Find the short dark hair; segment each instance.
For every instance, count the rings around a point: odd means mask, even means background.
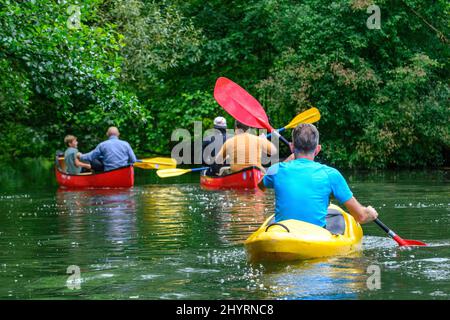
[[[292,131],[292,139],[295,149],[295,153],[301,153],[308,154],[313,152],[316,148],[319,143],[319,133],[316,127],[312,124],[300,124]]]
[[[250,129],[250,127],[236,120],[235,123],[235,127],[236,129],[240,129],[244,131],[246,131]]]
[[[75,140],[77,140],[77,137],[73,135],[67,135],[66,137],[65,135],[64,142],[67,146]]]

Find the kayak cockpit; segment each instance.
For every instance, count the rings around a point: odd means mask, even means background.
[[[330,205],[329,209],[333,220],[338,221],[333,228],[339,227],[343,223],[338,219],[343,219],[344,227],[344,232],[339,234],[335,234],[324,228],[307,222],[291,219],[273,223],[273,216],[267,219],[258,230],[251,235],[244,243],[250,260],[255,261],[279,261],[300,260],[348,254],[359,250],[361,246],[361,242],[363,234],[361,226],[356,222],[354,218],[340,208],[334,205]]]

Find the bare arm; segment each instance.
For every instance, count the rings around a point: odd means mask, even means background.
[[[364,224],[370,222],[374,220],[378,217],[378,214],[374,208],[370,206],[366,206],[368,207],[363,206],[357,201],[355,197],[352,197],[352,198],[344,203],[344,204],[350,213],[355,219],[358,223]]]
[[[79,157],[75,156],[75,166],[87,169],[91,170],[89,169],[91,169],[91,165],[87,163],[82,162],[77,158]]]
[[[215,163],[220,164],[225,164],[225,161],[227,157],[227,153],[226,150],[228,143],[228,141],[226,141],[222,146],[215,158]]]
[[[271,141],[267,140],[267,138],[264,133],[259,136],[261,139],[260,138],[261,143],[263,152],[267,154],[272,156],[276,155],[278,151],[276,147]]]

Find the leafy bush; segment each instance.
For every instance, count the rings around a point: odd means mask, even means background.
[[[213,98],[214,82],[220,76],[226,76],[242,85],[263,104],[274,127],[283,127],[298,113],[312,106],[320,108],[322,119],[318,124],[323,145],[322,160],[340,167],[399,167],[436,166],[448,164],[449,142],[449,88],[448,1],[402,0],[378,0],[381,11],[381,30],[367,29],[367,7],[374,2],[367,0],[308,0],[190,1],[168,0],[90,0],[80,1],[81,25],[76,29],[69,28],[67,22],[72,13],[67,11],[76,1],[0,1],[0,159],[53,155],[54,149],[61,149],[63,136],[69,132],[79,136],[81,150],[87,150],[103,139],[106,128],[113,124],[119,126],[123,137],[131,143],[137,153],[169,154],[171,131],[176,128],[193,129],[193,121],[200,120],[205,130],[211,127],[213,117],[225,114]]]
[[[269,114],[275,119],[284,123],[294,114],[313,105],[320,109],[322,116],[319,126],[322,135],[323,157],[330,163],[344,167],[435,166],[444,164],[444,155],[450,144],[448,120],[450,116],[448,104],[448,60],[449,54],[448,45],[412,14],[407,4],[399,4],[393,1],[379,1],[382,13],[382,26],[380,30],[369,30],[365,25],[368,1],[335,2],[310,0],[295,4],[290,1],[278,1],[269,24],[276,47],[284,49],[273,66],[268,77],[259,84],[260,94],[265,96]],[[445,27],[446,4],[441,0],[426,10],[430,15],[435,13],[433,22]]]
[[[95,16],[99,1],[83,1],[81,8],[81,24],[79,29],[68,28],[67,23],[70,16],[67,11],[69,6],[64,1],[58,2],[47,0],[40,1],[2,1],[4,5],[0,6],[0,69],[7,77],[0,80],[0,98],[1,136],[7,138],[1,143],[6,150],[13,150],[10,156],[51,154],[59,146],[65,134],[72,133],[79,135],[81,141],[86,142],[87,147],[93,147],[97,140],[102,139],[107,126],[114,124],[120,126],[126,134],[135,132],[137,127],[142,129],[151,118],[135,96],[122,90],[118,81],[122,61],[118,53],[122,47],[113,26],[96,27],[89,25]],[[29,148],[29,141],[36,141],[37,144]]]

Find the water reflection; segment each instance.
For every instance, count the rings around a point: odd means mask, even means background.
[[[193,299],[356,299],[448,299],[450,274],[448,180],[427,174],[411,176],[385,173],[383,177],[350,175],[351,187],[361,201],[375,206],[385,222],[402,237],[423,240],[431,245],[427,248],[402,250],[378,228],[371,224],[364,226],[363,256],[341,257],[285,264],[248,264],[242,243],[273,211],[273,190],[263,193],[248,191],[207,191],[200,188],[197,174],[164,185],[151,173],[141,171],[143,177],[152,181],[142,180],[132,189],[104,190],[56,191],[56,186],[49,182],[54,178],[51,170],[31,179],[26,172],[18,171],[11,177],[11,181],[19,175],[17,184],[0,182],[0,298],[21,298],[148,299],[180,298]],[[82,273],[82,290],[72,291],[65,286],[67,267],[72,264],[80,266]],[[380,265],[382,274],[382,290],[367,290],[367,265]]]
[[[131,189],[95,189],[89,190],[69,191],[62,189],[58,189],[56,196],[56,201],[61,214],[59,215],[61,222],[62,232],[72,234],[78,236],[85,234],[85,230],[91,230],[87,236],[91,235],[111,241],[119,242],[128,241],[136,230],[136,214],[137,206],[134,191]],[[95,218],[96,226],[92,227],[93,218]]]
[[[250,234],[254,232],[263,222],[266,216],[271,214],[273,206],[265,193],[259,190],[252,191],[248,190],[230,190],[216,196],[218,197],[216,212],[216,216],[218,221],[218,229],[222,242],[229,245],[235,245],[242,244]]]
[[[151,250],[153,254],[157,254],[161,255],[168,254],[174,254],[181,248],[185,246],[183,241],[186,237],[187,226],[192,223],[192,217],[189,213],[189,195],[192,189],[188,186],[150,186],[141,188],[140,195],[142,209],[140,229],[143,238],[145,238],[146,248]]]
[[[234,245],[239,244],[262,223],[267,212],[269,210],[265,196],[262,192],[238,191],[211,192],[202,190],[197,185],[172,185],[174,186],[144,187],[141,192],[143,208],[143,219],[145,223],[145,232],[155,237],[156,241],[175,244],[176,239],[178,248],[189,246],[206,247],[217,244],[223,244]]]
[[[132,189],[103,189],[81,190],[67,190],[59,189],[56,193],[56,200],[58,212],[58,234],[62,235],[65,240],[59,246],[60,254],[64,259],[66,265],[79,265],[82,269],[84,282],[103,277],[112,277],[116,274],[111,270],[126,265],[135,264],[136,257],[130,254],[136,250],[137,234],[137,221],[136,212],[138,208],[136,200],[136,192]],[[106,274],[96,274],[96,271],[104,271],[109,270]]]
[[[365,261],[361,259],[361,253],[356,253],[351,256],[317,259],[287,264],[273,264],[265,266],[264,287],[270,288],[268,293],[270,298],[279,299],[358,299],[358,292],[366,290],[366,281],[367,277],[366,270],[367,266]]]

